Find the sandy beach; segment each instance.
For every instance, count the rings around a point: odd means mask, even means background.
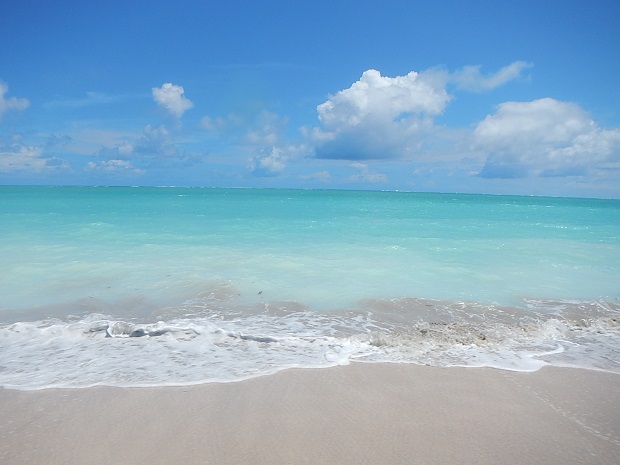
[[[545,368],[532,374],[486,369],[437,368],[402,364],[353,364],[349,366],[317,370],[295,369],[240,382],[183,387],[153,388],[101,388],[31,391],[0,390],[0,463],[5,465],[62,464],[246,464],[510,464],[617,464],[620,460],[620,375],[575,369]]]

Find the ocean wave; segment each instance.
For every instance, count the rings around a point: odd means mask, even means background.
[[[55,387],[118,386],[164,386],[236,381],[293,367],[326,367],[357,362],[411,363],[438,366],[488,367],[521,371],[534,371],[545,365],[575,367],[620,373],[620,307],[615,303],[594,301],[588,302],[527,300],[523,308],[517,308],[415,299],[365,301],[354,311],[312,312],[290,303],[271,303],[264,306],[227,311],[205,307],[198,310],[195,303],[184,313],[177,310],[175,318],[149,323],[119,320],[99,313],[63,320],[51,319],[0,326],[0,387],[17,389],[38,389]]]

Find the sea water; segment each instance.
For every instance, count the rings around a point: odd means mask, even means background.
[[[620,373],[620,200],[328,190],[76,187],[0,187],[0,387],[23,389],[55,387],[181,385],[245,379],[292,367],[326,367],[353,362],[388,362],[533,371],[545,365],[579,367]]]

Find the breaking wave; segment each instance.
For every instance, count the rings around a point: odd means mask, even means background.
[[[527,300],[518,308],[418,299],[362,301],[357,310],[326,313],[312,312],[293,302],[270,303],[258,307],[222,310],[193,304],[184,308],[162,313],[163,319],[152,323],[118,320],[98,313],[65,321],[52,319],[0,326],[0,387],[16,389],[38,389],[55,387],[120,386],[164,386],[236,381],[295,367],[319,368],[358,362],[410,363],[437,366],[488,367],[520,371],[534,371],[546,365],[592,369],[620,373],[620,306],[616,303]]]

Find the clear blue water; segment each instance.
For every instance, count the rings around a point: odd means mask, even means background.
[[[259,189],[52,187],[0,187],[0,385],[26,389],[56,386],[185,384],[243,379],[293,366],[328,366],[356,361],[385,361],[532,370],[548,364],[620,371],[620,200],[381,192]]]

